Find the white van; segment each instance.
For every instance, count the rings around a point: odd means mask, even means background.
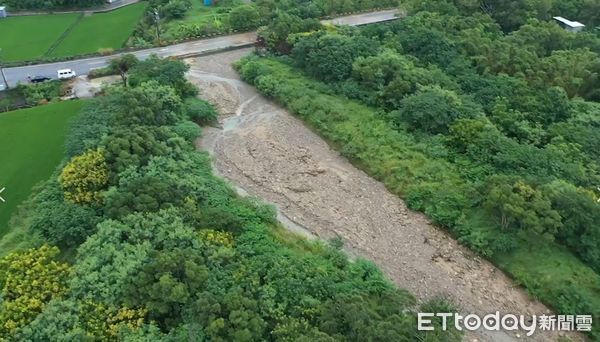
[[[57,71],[57,76],[59,80],[62,79],[68,79],[76,77],[76,72],[70,69],[62,69]]]

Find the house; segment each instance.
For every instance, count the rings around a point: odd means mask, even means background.
[[[553,17],[553,19],[557,21],[561,27],[562,27],[566,30],[572,32],[578,32],[582,30],[585,26],[585,25],[579,22],[569,20],[559,16]]]
[[[0,6],[0,18],[6,18],[7,16],[6,7],[4,6]]]

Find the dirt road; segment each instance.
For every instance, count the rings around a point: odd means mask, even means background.
[[[324,240],[339,236],[351,252],[374,261],[398,286],[409,290],[420,300],[441,294],[448,296],[459,305],[465,313],[485,314],[495,312],[521,314],[542,314],[550,311],[541,304],[533,301],[506,276],[489,263],[474,255],[443,232],[431,225],[423,215],[409,210],[401,200],[386,190],[384,186],[350,164],[300,121],[278,106],[262,97],[254,88],[241,81],[230,64],[251,51],[246,49],[187,60],[191,67],[188,78],[202,90],[202,96],[218,106],[222,129],[206,128],[197,146],[213,154],[215,167],[218,173],[246,192],[277,205],[286,224],[301,232],[305,229]],[[530,340],[521,332],[490,332],[477,331],[466,336],[468,340],[493,341]],[[537,332],[531,340],[542,341],[555,340],[559,335]]]

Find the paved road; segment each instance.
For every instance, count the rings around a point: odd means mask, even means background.
[[[322,20],[322,23],[326,24],[327,23],[337,25],[344,25],[357,26],[382,22],[394,20],[398,18],[397,16],[398,10],[386,10],[384,11],[371,12],[353,15],[335,18],[330,20]]]
[[[176,57],[198,55],[217,50],[250,46],[256,41],[256,33],[252,32],[193,41],[162,47],[140,50],[133,53],[140,59],[144,59],[153,54],[163,57]],[[60,62],[27,66],[8,68],[2,70],[8,86],[12,87],[16,86],[19,82],[23,83],[27,81],[28,76],[44,76],[56,78],[56,71],[60,69],[72,69],[79,75],[84,75],[88,74],[90,70],[105,67],[111,59],[117,57],[118,55],[104,56]],[[324,20],[323,23],[331,23],[339,25],[350,25],[355,26],[388,21],[396,19],[396,10],[385,10],[387,11],[372,12],[342,17],[330,20]],[[2,90],[2,81],[0,78],[0,90]]]

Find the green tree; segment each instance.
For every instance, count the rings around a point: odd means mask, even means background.
[[[80,156],[73,157],[69,163],[64,167],[59,177],[59,180],[64,191],[64,197],[66,201],[77,204],[90,204],[100,202],[102,199],[101,191],[108,185],[108,170],[105,158],[102,150],[90,150]]]
[[[186,14],[191,7],[191,2],[188,0],[172,0],[167,2],[167,3],[160,7],[160,12],[164,18],[169,20],[176,19],[180,19],[184,18]]]
[[[116,72],[118,72],[121,77],[124,86],[127,86],[127,74],[129,70],[139,62],[138,58],[132,54],[127,54],[111,59],[109,63],[109,67]]]
[[[69,268],[67,264],[54,261],[59,252],[58,248],[45,245],[41,247],[21,252],[12,252],[0,260],[0,284],[2,299],[0,306],[0,334],[5,337],[13,335],[17,330],[32,321],[43,309],[50,300],[60,297],[66,290],[66,281],[69,274]]]
[[[283,12],[276,12],[276,17],[272,19],[270,23],[266,27],[259,29],[258,34],[259,38],[265,41],[266,46],[271,50],[279,53],[286,54],[290,53],[292,47],[288,42],[288,36],[293,33],[307,32],[319,29],[322,26],[318,20],[310,19],[303,20],[300,17]]]
[[[148,214],[136,214],[125,217],[120,221],[108,220],[99,224],[97,233],[92,235],[80,246],[77,257],[78,261],[73,268],[73,276],[69,285],[71,294],[77,298],[81,298],[112,305],[118,305],[125,297],[131,278],[140,273],[146,264],[151,261],[157,252],[172,250],[178,248],[190,248],[196,244],[198,238],[193,229],[183,223],[174,210]]]
[[[184,109],[180,98],[177,94],[175,89],[169,86],[161,85],[155,81],[149,81],[138,85],[134,88],[123,90],[117,90],[118,96],[118,108],[113,115],[113,125],[119,125],[131,127],[136,125],[153,126],[157,126],[174,125],[181,120]]]
[[[539,77],[543,83],[562,87],[570,97],[578,95],[583,96],[589,89],[596,88],[600,85],[600,77],[598,73],[600,70],[600,58],[597,53],[592,52],[586,49],[578,49],[574,50],[567,50],[555,51],[548,57],[542,59],[538,73]]]
[[[500,223],[504,229],[517,229],[531,232],[549,239],[553,239],[561,226],[561,218],[558,212],[552,208],[550,200],[540,191],[519,180],[515,181],[507,177],[491,177],[487,185],[488,189],[483,206],[500,220]]]
[[[555,181],[542,187],[542,191],[547,195],[552,204],[552,208],[560,214],[562,220],[562,224],[557,235],[561,242],[566,245],[597,271],[600,270],[600,250],[598,243],[600,240],[600,213],[597,209],[598,205],[595,200],[593,193],[576,187],[564,181]]]
[[[19,340],[45,341],[54,340],[64,341],[83,340],[112,341],[118,338],[122,331],[138,331],[144,322],[147,310],[122,307],[111,306],[91,301],[82,301],[70,298],[60,298],[49,303],[39,315],[28,325],[19,331],[17,336]]]
[[[187,248],[177,248],[166,251],[156,252],[150,256],[149,262],[143,266],[139,273],[134,275],[127,286],[125,302],[133,306],[146,306],[149,310],[151,319],[155,320],[161,327],[169,327],[178,325],[183,319],[183,308],[194,298],[195,294],[204,290],[209,271],[201,254],[198,250],[192,247]]]
[[[95,208],[71,203],[65,200],[62,188],[57,180],[50,180],[45,185],[41,191],[34,197],[34,208],[31,218],[30,226],[32,231],[37,232],[49,242],[60,247],[72,248],[77,246],[83,242],[87,237],[95,232],[97,223],[101,220],[101,216],[97,212]]]
[[[200,125],[207,125],[212,124],[216,122],[218,117],[218,113],[212,105],[206,101],[201,99],[194,98],[190,98],[185,101],[185,105],[186,113],[189,119],[195,122]]]
[[[327,81],[340,81],[348,78],[352,72],[352,64],[357,57],[373,55],[377,52],[378,46],[374,41],[359,36],[353,38],[337,34],[321,34],[317,33],[300,39],[295,43],[292,52],[292,56],[299,65],[304,67],[309,74],[319,79]]]
[[[167,127],[136,126],[131,128],[125,127],[116,128],[108,135],[104,137],[101,143],[110,172],[109,177],[111,185],[118,181],[118,174],[131,166],[145,166],[151,158],[155,156],[170,156],[174,158],[180,157],[183,152],[190,148],[182,137],[177,136],[173,130]]]
[[[129,86],[136,87],[148,81],[156,81],[161,85],[173,87],[178,95],[183,98],[197,95],[197,89],[185,79],[185,72],[189,71],[189,66],[183,62],[178,60],[162,59],[155,55],[152,55],[144,61],[138,63],[129,70]]]
[[[400,110],[394,113],[394,119],[396,123],[407,123],[411,128],[420,130],[431,134],[446,133],[452,122],[460,117],[467,118],[478,116],[479,114],[459,97],[455,92],[443,89],[438,86],[426,86],[420,88],[415,94],[407,97],[400,102]]]
[[[245,31],[249,30],[254,29],[259,26],[260,20],[260,15],[258,11],[255,6],[251,5],[241,5],[243,6],[238,6],[231,10],[229,14],[229,20],[231,27],[235,30]]]

